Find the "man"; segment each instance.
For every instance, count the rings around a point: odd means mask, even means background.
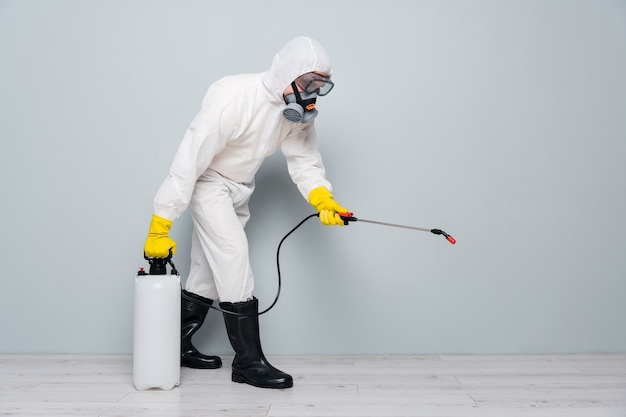
[[[334,200],[317,145],[317,138],[313,120],[317,116],[316,97],[328,94],[332,88],[330,60],[324,48],[315,40],[305,37],[295,37],[276,54],[269,70],[263,73],[228,76],[214,83],[208,90],[199,113],[192,121],[180,145],[170,169],[154,200],[154,213],[144,250],[147,257],[163,258],[175,253],[176,243],[168,236],[172,222],[189,208],[193,224],[190,273],[182,294],[182,329],[181,362],[183,366],[208,369],[221,367],[220,357],[203,355],[192,345],[191,338],[203,323],[209,308],[216,299],[220,300],[229,339],[236,354],[232,366],[232,380],[266,388],[288,388],[294,384],[291,376],[273,367],[264,356],[259,339],[258,301],[253,295],[254,279],[248,254],[248,244],[244,229],[249,217],[248,203],[254,188],[254,178],[264,159],[280,147],[286,158],[289,174],[301,193],[317,210],[324,225],[344,225],[338,213],[349,212]]]

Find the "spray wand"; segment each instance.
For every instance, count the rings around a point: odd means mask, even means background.
[[[455,244],[456,240],[452,236],[448,234],[444,231],[440,229],[431,229],[419,227],[409,226],[397,224],[364,219],[354,217],[352,212],[347,212],[345,213],[338,213],[340,217],[344,220],[344,225],[348,225],[351,221],[355,222],[358,221],[366,223],[376,224],[386,226],[401,228],[420,231],[433,233],[437,235],[443,235],[451,244]]]

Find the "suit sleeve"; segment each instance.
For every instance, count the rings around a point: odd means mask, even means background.
[[[281,145],[281,149],[286,158],[289,173],[293,181],[304,198],[308,201],[308,196],[311,190],[319,186],[325,186],[332,191],[332,185],[326,178],[326,172],[322,157],[318,149],[318,142],[315,128],[312,123],[310,126],[289,136]]]

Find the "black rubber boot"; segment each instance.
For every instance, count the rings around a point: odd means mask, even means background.
[[[183,289],[181,299],[181,365],[189,368],[210,369],[220,368],[223,365],[221,359],[217,356],[208,356],[201,353],[192,345],[192,335],[200,328],[204,321],[210,306],[214,301],[184,290]]]
[[[259,334],[259,325],[258,314],[258,301],[255,297],[252,301],[234,303],[220,302],[221,309],[241,314],[251,314],[251,316],[240,316],[224,313],[226,327],[230,342],[235,352],[232,368],[232,382],[246,383],[260,388],[289,388],[293,386],[293,380],[291,376],[273,367],[267,360],[262,351]]]

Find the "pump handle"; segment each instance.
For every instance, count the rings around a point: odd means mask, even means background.
[[[172,260],[173,255],[172,253],[172,249],[170,248],[168,256],[165,258],[147,257],[144,250],[144,259],[147,260],[150,266],[150,275],[164,275],[166,272],[166,264],[169,264],[171,267],[171,275],[178,275],[178,272]]]

